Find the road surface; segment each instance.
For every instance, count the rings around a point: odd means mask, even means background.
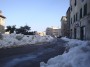
[[[65,43],[66,42],[60,39],[54,39],[52,42],[39,44],[35,45],[28,45],[20,47],[15,48],[1,49],[0,50],[0,67],[40,67],[40,62],[44,61],[45,62],[49,61],[47,60],[61,54],[63,54],[63,53],[65,50],[65,46],[64,45]]]

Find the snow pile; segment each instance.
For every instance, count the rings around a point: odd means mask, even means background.
[[[7,47],[19,46],[22,45],[33,44],[45,42],[49,42],[53,40],[54,39],[50,36],[45,35],[47,36],[32,35],[28,35],[18,34],[3,34],[0,39],[0,48]]]
[[[65,38],[60,38],[66,41],[68,41],[68,44],[67,42],[66,47],[68,47],[68,52],[65,51],[64,54],[56,56],[56,57],[49,59],[47,63],[42,62],[40,63],[40,67],[90,67],[90,42],[88,41],[83,41],[71,39]]]

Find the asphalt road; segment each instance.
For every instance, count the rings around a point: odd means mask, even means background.
[[[33,45],[28,45],[20,47],[15,48],[1,49],[0,50],[0,67],[40,67],[40,62],[44,61],[45,62],[49,61],[47,60],[61,54],[63,54],[63,53],[65,50],[65,46],[64,45],[65,43],[66,42],[60,39],[54,39],[52,42],[39,44]]]

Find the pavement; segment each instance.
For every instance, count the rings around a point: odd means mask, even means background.
[[[66,42],[60,39],[60,38],[56,38],[58,39],[55,39],[51,42],[38,44],[32,45],[27,45],[19,47],[14,48],[0,49],[0,67],[40,67],[40,62],[45,62],[45,64],[48,60],[49,59],[55,57],[55,56],[63,54],[63,53],[65,50],[65,46],[64,46]]]

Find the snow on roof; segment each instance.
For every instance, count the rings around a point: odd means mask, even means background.
[[[61,29],[59,27],[52,26],[50,27],[47,28],[54,29]]]
[[[2,11],[0,9],[0,17],[5,18],[6,18],[6,17],[2,15]]]

